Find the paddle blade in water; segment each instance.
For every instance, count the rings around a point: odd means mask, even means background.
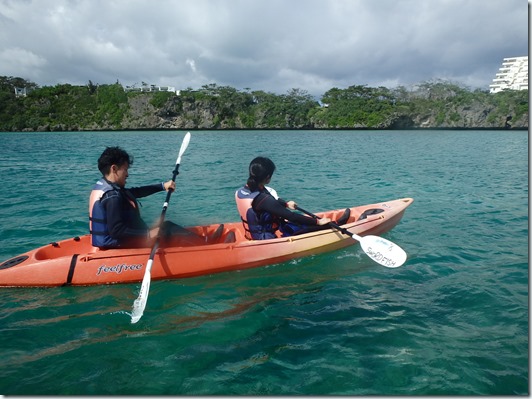
[[[365,253],[376,262],[386,267],[393,268],[399,267],[406,261],[407,255],[405,251],[394,243],[379,236],[368,235],[366,236],[360,237],[360,244]]]
[[[149,292],[151,279],[151,267],[152,259],[150,259],[147,265],[147,269],[144,276],[140,290],[138,298],[134,301],[133,306],[131,317],[131,323],[133,324],[139,321],[142,316],[147,303],[147,300]]]

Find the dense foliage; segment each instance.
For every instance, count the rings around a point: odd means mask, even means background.
[[[119,128],[128,106],[128,98],[121,85],[117,83],[112,85],[95,85],[91,82],[86,86],[75,86],[68,84],[59,84],[55,86],[47,86],[39,88],[33,84],[21,85],[30,89],[26,97],[16,97],[14,93],[15,87],[20,87],[22,82],[9,78],[0,78],[0,129],[5,131],[16,130],[38,130],[43,127],[53,127],[57,130],[76,130],[86,128],[96,128],[103,125],[109,125]]]
[[[147,92],[125,91],[121,84],[95,84],[90,81],[84,86],[75,86],[68,84],[40,87],[21,78],[0,77],[0,131],[132,129],[141,127],[154,129],[171,127],[220,129],[237,128],[249,129],[258,128],[410,128],[417,127],[440,128],[503,128],[507,120],[515,127],[528,127],[528,91],[505,91],[494,94],[480,90],[471,90],[449,82],[424,82],[410,89],[401,86],[393,89],[382,87],[373,88],[362,85],[354,85],[344,89],[334,88],[327,91],[318,102],[304,90],[293,89],[282,95],[247,89],[240,91],[229,86],[206,85],[197,90],[188,88],[177,93],[158,91]],[[16,87],[27,89],[27,95],[15,96]]]

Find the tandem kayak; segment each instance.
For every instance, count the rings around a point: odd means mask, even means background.
[[[192,246],[167,245],[161,244],[156,253],[152,264],[151,275],[152,280],[176,279],[269,265],[307,256],[336,250],[358,243],[355,239],[335,229],[326,229],[289,237],[282,237],[266,240],[249,240],[244,237],[244,231],[241,221],[228,223],[186,227],[192,232],[205,236],[221,233],[215,244]],[[48,244],[15,257],[0,264],[0,286],[9,287],[90,285],[140,282],[143,278],[151,248],[147,247],[128,249],[111,249],[103,250],[92,246],[90,234]],[[351,233],[361,236],[382,234],[390,230],[399,222],[408,206],[414,201],[411,197],[373,204],[351,207],[349,219],[342,227]],[[316,213],[320,217],[328,217],[332,220],[337,220],[344,212],[346,208]]]

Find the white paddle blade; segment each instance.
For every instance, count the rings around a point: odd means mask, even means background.
[[[405,251],[394,243],[379,236],[368,235],[369,236],[360,237],[360,244],[365,253],[374,261],[388,268],[395,268],[403,265],[406,260],[407,256]]]
[[[143,279],[138,298],[134,301],[133,306],[131,317],[131,323],[133,324],[139,321],[142,316],[146,306],[150,287],[151,277],[151,265],[152,261],[151,258],[148,262],[145,274]]]
[[[176,164],[180,164],[181,162],[181,158],[184,153],[186,150],[189,144],[191,136],[190,132],[187,132],[184,138],[179,152],[178,157],[176,161]]]

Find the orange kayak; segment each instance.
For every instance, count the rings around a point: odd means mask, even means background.
[[[151,272],[152,280],[183,278],[268,265],[306,256],[340,249],[358,243],[355,239],[334,229],[327,229],[289,237],[257,241],[245,239],[242,222],[223,223],[223,230],[219,228],[220,224],[186,227],[196,234],[210,236],[217,230],[222,233],[214,244],[196,246],[160,245],[154,259]],[[142,281],[151,248],[117,249],[102,250],[92,246],[90,234],[49,244],[0,263],[0,286],[49,286],[90,285],[124,283],[134,283]],[[393,228],[401,219],[406,208],[414,201],[410,197],[374,204],[352,207],[350,218],[342,227],[359,236],[383,234]],[[344,213],[345,208],[317,213],[321,217],[328,217],[335,221]]]

